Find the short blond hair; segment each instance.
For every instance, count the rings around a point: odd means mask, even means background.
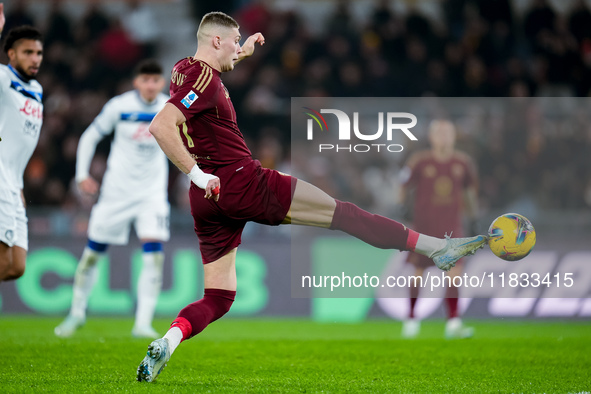
[[[228,15],[222,12],[214,11],[216,12],[211,12],[204,15],[200,23],[197,34],[198,39],[204,38],[206,34],[204,30],[206,30],[208,26],[217,27],[235,28],[239,29],[239,25],[235,19]]]

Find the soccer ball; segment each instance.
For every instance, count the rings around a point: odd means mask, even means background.
[[[489,247],[494,254],[502,259],[509,261],[514,261],[519,260],[527,256],[533,248],[536,242],[536,235],[535,230],[531,222],[524,216],[514,213],[508,213],[500,216],[493,221],[488,230],[489,242]]]

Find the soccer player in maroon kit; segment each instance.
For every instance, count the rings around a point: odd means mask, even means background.
[[[251,158],[251,154],[237,125],[236,115],[228,92],[220,78],[220,73],[232,70],[237,63],[253,54],[256,43],[264,45],[264,37],[259,32],[247,38],[241,47],[239,27],[235,20],[222,12],[212,12],[203,17],[197,33],[198,47],[195,55],[177,62],[172,71],[169,101],[153,120],[149,128],[162,149],[173,163],[191,178],[190,202],[204,267],[204,297],[182,309],[163,338],[155,340],[149,345],[147,354],[138,367],[137,376],[138,381],[154,381],[180,342],[201,332],[207,325],[223,316],[231,308],[236,292],[235,259],[243,228],[248,221],[271,225],[294,224],[320,227],[343,231],[377,247],[414,251],[429,256],[440,269],[449,270],[459,258],[484,246],[487,240],[483,235],[470,238],[442,239],[423,235],[409,229],[402,224],[381,216],[371,214],[350,203],[338,201],[311,184],[274,170],[262,168],[259,162]]]
[[[430,150],[420,151],[411,156],[401,174],[403,185],[401,192],[401,203],[405,203],[409,189],[414,189],[414,215],[413,228],[420,233],[433,236],[449,233],[461,237],[463,233],[462,217],[464,209],[473,224],[477,214],[477,173],[475,165],[470,157],[454,148],[456,132],[454,124],[447,120],[433,120],[429,129]],[[451,286],[446,288],[445,300],[447,305],[448,319],[445,331],[446,338],[464,338],[472,336],[473,328],[463,326],[458,313],[458,287]],[[403,323],[402,336],[406,338],[415,338],[420,332],[420,322],[415,316],[414,311],[419,291],[419,287],[410,287],[410,306],[409,319]],[[432,261],[426,256],[410,252],[407,261],[415,266],[415,276],[422,276],[426,268],[432,266]],[[447,272],[451,278],[462,275],[462,264],[457,264]]]

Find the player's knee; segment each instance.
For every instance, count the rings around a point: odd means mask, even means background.
[[[8,279],[7,277],[6,280],[15,280],[23,276],[25,272],[25,267],[24,265],[21,267],[13,267],[13,268],[9,273]]]
[[[235,297],[236,292],[224,289],[206,288],[202,299],[187,306],[180,311],[178,318],[182,318],[189,324],[183,329],[181,320],[179,328],[183,331],[185,337],[191,337],[197,335],[211,323],[217,320],[226,314],[230,309]],[[190,335],[186,335],[190,330]]]
[[[226,314],[230,309],[234,301],[236,292],[234,291],[219,289],[205,289],[204,294],[204,298],[209,300],[212,307],[212,322],[220,318]]]
[[[23,276],[25,272],[25,262],[17,259],[12,262],[12,263],[6,272],[3,280],[15,280]]]
[[[144,242],[142,246],[142,248],[143,252],[147,253],[156,252],[163,252],[163,243],[154,241],[155,242]]]
[[[106,244],[95,242],[89,239],[86,247],[80,260],[79,265],[79,269],[84,270],[93,267],[98,261],[102,255],[108,249],[108,244]]]
[[[105,253],[109,245],[107,244],[102,243],[93,241],[94,240],[89,239],[87,243],[87,249],[95,253]]]
[[[228,301],[230,302],[224,302],[217,305],[219,306],[215,309],[212,321],[215,321],[219,319],[229,312],[233,303],[233,301]]]
[[[0,280],[2,280],[12,264],[11,260],[8,256],[4,255],[0,255]]]
[[[158,271],[161,271],[163,267],[164,259],[163,245],[162,242],[146,242],[142,244],[142,248],[144,255],[143,262],[145,267],[149,267],[154,269]]]
[[[0,242],[0,281],[5,280],[12,280],[20,278],[25,273],[26,255],[26,250],[14,247],[9,247],[5,244]]]

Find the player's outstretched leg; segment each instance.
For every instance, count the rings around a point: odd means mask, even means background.
[[[409,229],[403,224],[388,218],[368,212],[351,203],[336,200],[315,186],[298,179],[296,185],[290,209],[283,223],[329,228],[345,232],[377,248],[388,249],[409,250],[432,258],[439,268],[446,271],[455,265],[456,261],[465,255],[472,254],[478,249],[483,247],[487,240],[485,236],[453,239],[447,236],[443,239],[433,237],[418,233]]]
[[[69,337],[73,335],[77,329],[83,326],[85,322],[87,303],[93,288],[96,281],[96,263],[104,254],[108,246],[107,244],[101,244],[89,240],[77,267],[74,279],[72,304],[69,314],[63,322],[54,329],[55,336],[64,337]]]
[[[444,239],[429,236],[415,232],[404,225],[391,219],[367,212],[351,203],[335,200],[336,205],[330,228],[343,231],[375,247],[389,249],[409,250],[427,256],[433,260],[437,267],[445,271],[451,269],[460,258],[469,255],[474,254],[477,249],[484,247],[488,239],[484,236],[479,236],[464,238],[451,238],[446,234]]]
[[[449,271],[456,263],[459,259],[465,256],[474,254],[479,249],[483,248],[488,241],[488,237],[480,235],[472,237],[462,238],[452,238],[446,234],[445,239],[446,243],[444,247],[430,255],[437,267],[445,271]]]

